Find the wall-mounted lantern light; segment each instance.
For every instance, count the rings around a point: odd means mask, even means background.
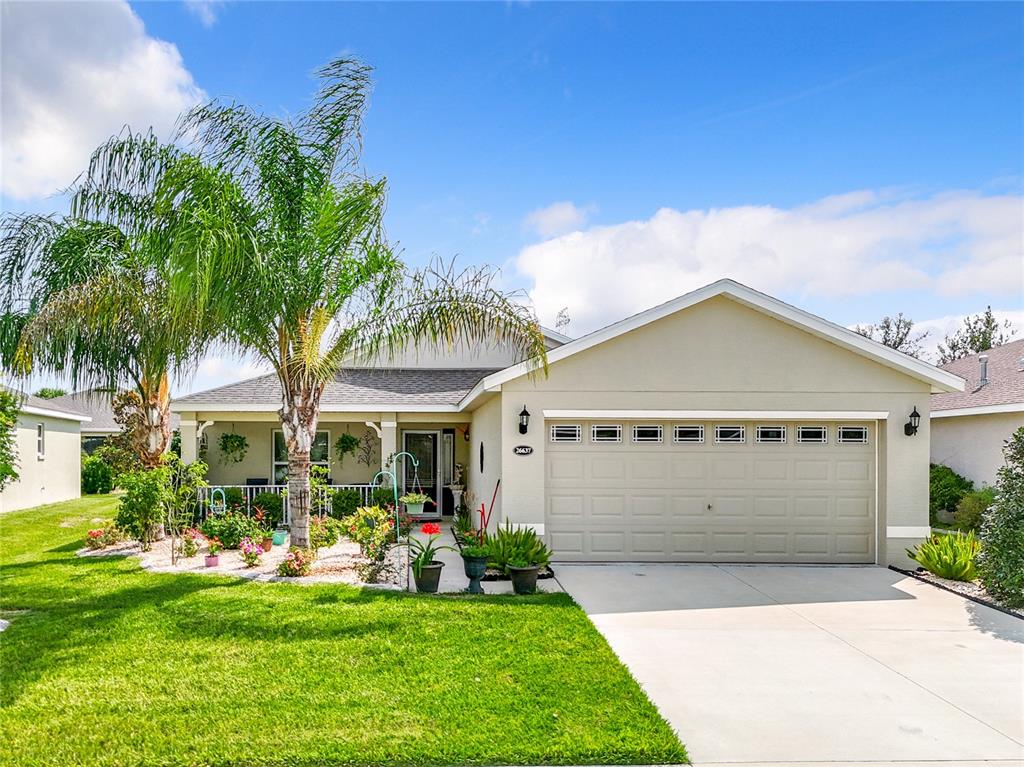
[[[911,436],[916,435],[920,423],[921,417],[915,406],[909,417],[909,421],[904,425],[905,436]]]
[[[528,430],[528,426],[530,417],[530,414],[525,406],[519,415],[519,434],[526,434]]]

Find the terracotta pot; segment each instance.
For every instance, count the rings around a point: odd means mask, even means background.
[[[219,565],[219,555],[206,555],[205,558],[205,566],[209,568],[210,567],[215,567]]]
[[[535,593],[538,576],[540,567],[536,566],[519,568],[510,566],[509,569],[515,594],[525,595]]]
[[[439,579],[444,563],[435,561],[422,567],[419,575],[414,577],[416,585],[417,591],[423,593],[437,593],[439,584]]]
[[[273,537],[267,537],[262,540],[262,550],[265,552],[270,552],[272,548],[273,544]]]

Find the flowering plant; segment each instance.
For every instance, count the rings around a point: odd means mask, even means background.
[[[265,511],[261,508],[257,507],[252,520],[256,523],[257,529],[254,531],[253,536],[260,539],[271,538],[273,533],[271,522]]]
[[[207,537],[207,547],[208,549],[207,556],[217,556],[225,548],[217,536]]]
[[[428,536],[425,542],[416,537],[410,536],[408,545],[411,556],[410,564],[415,577],[419,578],[425,566],[433,563],[436,552],[443,550],[455,550],[449,546],[436,546],[435,542],[441,531],[440,525],[436,523],[424,523],[420,529],[421,533]]]
[[[123,533],[119,530],[114,523],[110,522],[99,528],[88,530],[86,538],[86,546],[92,550],[98,550],[119,542],[123,539]]]
[[[250,537],[246,537],[240,542],[239,549],[240,554],[247,567],[254,567],[259,563],[263,550],[261,545],[257,543]]]
[[[204,537],[197,529],[189,527],[182,531],[179,547],[179,553],[183,556],[187,558],[195,556],[198,552],[199,546],[199,541]]]
[[[308,550],[292,547],[278,566],[277,575],[285,577],[299,577],[308,575],[310,571],[312,563],[315,558],[315,554]]]

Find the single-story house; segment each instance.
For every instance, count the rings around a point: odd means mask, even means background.
[[[89,455],[109,437],[120,432],[122,428],[115,422],[112,405],[112,396],[108,391],[97,389],[90,389],[64,395],[49,400],[54,406],[66,408],[89,416],[91,420],[82,426],[81,435],[81,450]],[[178,414],[172,414],[170,421],[171,431],[178,430]]]
[[[933,463],[945,465],[974,482],[978,486],[995,485],[997,469],[1005,463],[1002,452],[1004,443],[1016,430],[1024,426],[1024,340],[1017,340],[944,365],[940,368],[967,380],[965,391],[934,393],[931,399],[931,454]]]
[[[38,397],[17,393],[22,403],[17,421],[15,438],[18,479],[8,485],[0,494],[0,512],[6,512],[80,497],[81,467],[81,427],[89,422],[89,416],[83,413]]]
[[[498,479],[502,483],[490,524],[527,524],[544,535],[558,560],[569,561],[881,563],[904,561],[904,548],[928,536],[929,399],[932,393],[962,391],[964,380],[729,279],[722,280],[577,339],[549,337],[547,376],[523,362],[465,354],[444,360],[409,357],[400,366],[345,369],[325,391],[315,460],[325,466],[335,484],[367,484],[391,454],[403,449],[419,457],[418,472],[405,465],[399,473],[405,487],[422,487],[448,514],[455,463],[463,467],[469,506],[489,505]],[[181,414],[182,457],[192,460],[204,445],[213,483],[280,485],[287,471],[277,419],[280,391],[273,375],[175,399],[172,409]],[[221,463],[218,436],[228,431],[246,436],[249,449],[238,463]],[[359,438],[360,451],[339,461],[334,446],[342,432]]]

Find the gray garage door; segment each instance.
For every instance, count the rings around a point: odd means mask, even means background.
[[[875,560],[875,429],[872,423],[723,421],[705,422],[547,421],[546,450],[546,532],[557,559],[572,561],[704,561],[869,563]]]

